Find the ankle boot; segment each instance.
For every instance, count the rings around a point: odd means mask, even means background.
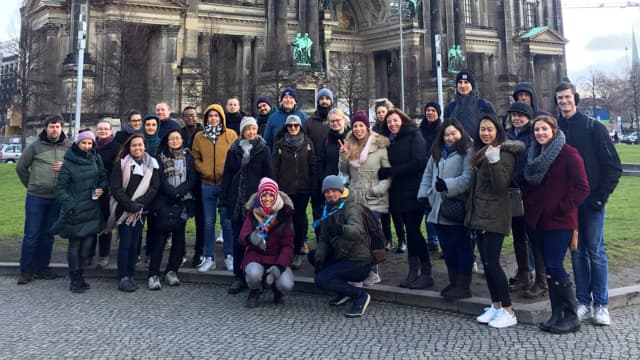
[[[516,275],[517,281],[508,287],[510,292],[515,292],[525,290],[525,291],[531,287],[531,279],[530,275],[526,269],[524,272],[519,271]]]
[[[83,270],[79,270],[78,272],[79,280],[81,284],[82,289],[85,290],[89,290],[90,288],[90,284],[88,284],[85,280],[83,276]]]
[[[443,297],[445,293],[452,289],[456,286],[457,275],[458,275],[457,271],[447,268],[448,274],[449,284],[444,288],[443,288],[440,293]]]
[[[558,320],[562,318],[562,300],[559,296],[558,291],[559,284],[548,278],[548,289],[551,306],[552,311],[551,316],[548,320],[544,322],[539,324],[539,328],[543,331],[550,331],[551,327],[556,324]]]
[[[82,283],[80,279],[79,271],[71,271],[69,272],[70,282],[70,291],[76,293],[81,293],[85,292],[86,289],[82,288]]]
[[[455,300],[468,298],[472,297],[470,288],[472,276],[471,274],[458,274],[456,282],[456,286],[444,294],[444,298],[447,300]]]
[[[254,308],[258,306],[261,291],[258,289],[253,290],[253,289],[249,291],[249,293],[246,305],[248,308]]]
[[[530,288],[524,292],[523,296],[527,298],[536,298],[545,295],[547,289],[546,274],[544,263],[542,256],[538,247],[534,246],[533,251],[535,266],[535,271],[536,271],[534,284]]]
[[[409,265],[409,272],[405,280],[399,284],[400,287],[407,288],[409,284],[416,280],[418,276],[418,272],[420,264],[420,260],[419,257],[409,257],[408,261]]]
[[[430,287],[434,285],[434,281],[431,276],[431,266],[428,256],[427,260],[420,263],[420,276],[412,282],[408,284],[408,289],[424,289]]]
[[[509,290],[514,291],[526,290],[530,286],[529,267],[529,255],[528,240],[518,241],[513,243],[516,262],[517,264],[517,272],[514,278],[510,279],[510,283]],[[516,279],[518,280],[511,284],[511,280],[515,280]]]
[[[580,328],[580,322],[578,319],[576,311],[576,305],[575,292],[572,283],[569,282],[562,285],[557,285],[557,293],[561,302],[563,317],[550,327],[550,331],[559,334],[561,334],[578,331]]]
[[[272,285],[273,299],[273,303],[277,305],[283,305],[284,303],[284,294],[279,290],[278,290],[276,285],[274,284]]]

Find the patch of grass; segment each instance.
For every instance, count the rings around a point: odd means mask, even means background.
[[[24,204],[26,193],[26,189],[19,180],[15,171],[15,164],[0,164],[0,207],[1,211],[0,222],[0,239],[13,238],[22,238],[23,234],[24,220]]]
[[[622,163],[633,164],[640,164],[640,146],[638,145],[620,144],[616,144],[616,149],[621,159]]]

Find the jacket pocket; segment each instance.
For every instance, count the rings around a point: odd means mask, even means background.
[[[498,207],[498,195],[486,194],[482,194],[477,194],[475,201],[475,214],[481,219],[496,219],[499,210]]]

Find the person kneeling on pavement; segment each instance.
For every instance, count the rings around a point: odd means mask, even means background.
[[[290,265],[293,255],[294,236],[293,223],[293,203],[288,195],[280,191],[278,185],[274,180],[265,177],[260,180],[258,191],[251,196],[246,204],[246,215],[239,236],[239,242],[246,249],[242,264],[245,274],[246,283],[250,291],[247,300],[247,307],[254,308],[258,306],[260,296],[263,290],[263,284],[273,289],[273,304],[284,304],[284,294],[290,292],[294,285],[294,278]]]
[[[364,315],[371,299],[370,295],[362,289],[351,285],[349,282],[362,282],[369,274],[371,257],[367,234],[363,224],[360,210],[358,206],[349,196],[349,190],[345,188],[340,177],[335,175],[330,175],[323,180],[322,189],[325,199],[322,217],[314,222],[314,228],[320,228],[317,248],[309,254],[309,261],[315,268],[315,283],[320,289],[337,293],[336,297],[330,301],[329,305],[338,306],[352,300],[352,308],[345,313],[345,317],[359,317]]]

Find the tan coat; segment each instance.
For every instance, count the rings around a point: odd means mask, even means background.
[[[350,177],[349,187],[353,201],[366,206],[373,211],[384,213],[388,213],[389,205],[389,198],[388,191],[391,185],[391,179],[381,180],[378,179],[378,170],[382,167],[390,167],[387,149],[390,143],[388,139],[370,130],[370,143],[367,155],[366,160],[357,167],[350,163],[348,153],[340,153],[339,169],[341,173]],[[345,139],[345,143],[347,147],[355,141],[354,133],[349,133]]]

